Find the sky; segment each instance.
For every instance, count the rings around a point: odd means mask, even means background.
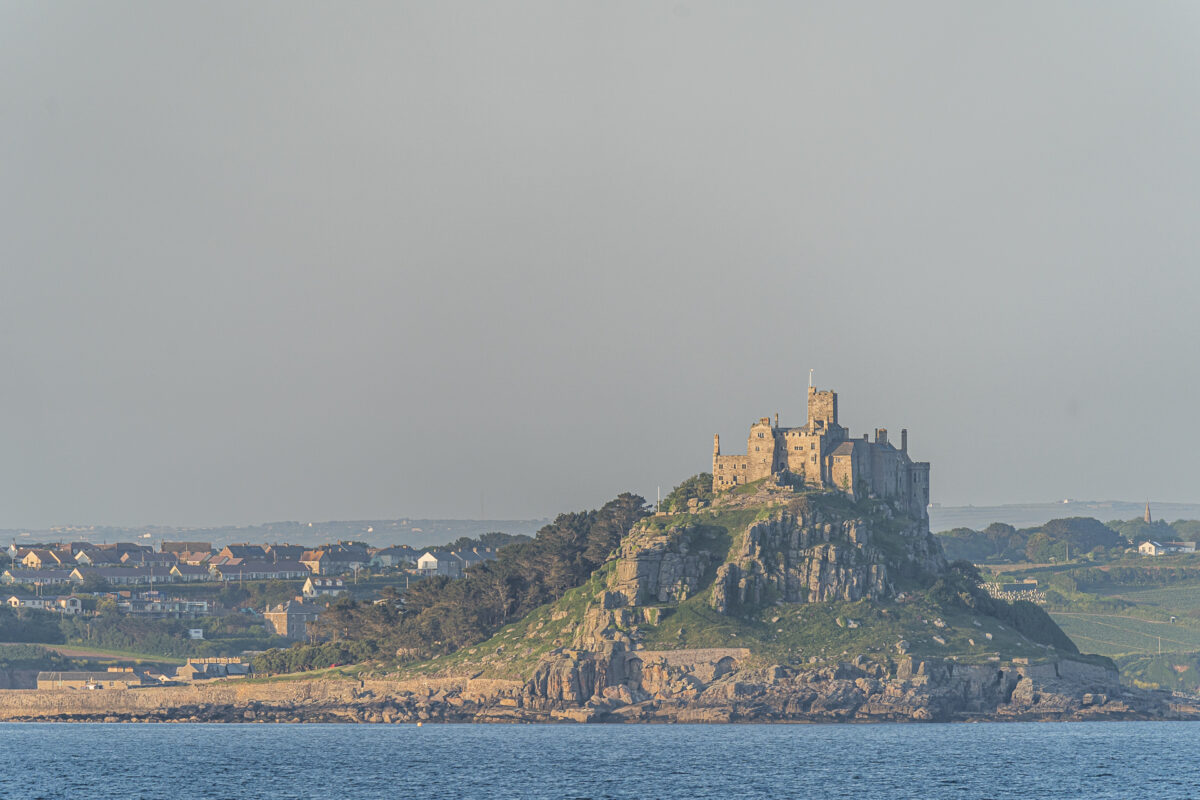
[[[841,420],[853,433],[907,427],[912,456],[932,462],[932,501],[949,505],[1113,498],[1200,502],[1194,458],[1200,306],[1200,5],[1188,2],[454,2],[0,3],[0,526],[242,524],[265,521],[412,517],[530,518],[597,506],[624,490],[652,497],[710,466],[714,432],[727,453],[740,452],[752,420],[778,412],[784,425],[803,425],[808,377],[839,392]]]

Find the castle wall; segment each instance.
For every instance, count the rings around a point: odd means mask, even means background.
[[[832,483],[837,488],[849,494],[852,498],[857,499],[857,482],[859,461],[856,447],[847,453],[839,453],[831,456],[831,465],[830,470]]]
[[[716,455],[714,459],[713,473],[714,479],[714,490],[726,489],[749,482],[749,457],[742,455]]]
[[[817,485],[822,484],[823,440],[822,435],[815,435],[798,428],[787,430],[784,436],[784,446],[786,450],[786,465],[788,470],[801,478],[808,484]]]

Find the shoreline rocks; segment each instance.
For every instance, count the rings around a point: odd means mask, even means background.
[[[305,723],[309,722],[387,724],[438,722],[761,723],[1024,721],[1200,719],[1200,699],[1121,686],[1110,669],[1068,659],[1036,665],[963,665],[950,661],[902,657],[885,665],[861,660],[805,669],[775,665],[764,668],[739,668],[739,660],[749,653],[732,648],[706,651],[627,651],[616,648],[605,654],[575,651],[558,653],[546,659],[528,682],[439,679],[424,681],[370,681],[300,680],[256,684],[228,681],[199,686],[90,691],[0,690],[0,721]]]

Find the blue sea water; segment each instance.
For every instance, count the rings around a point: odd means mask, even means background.
[[[0,797],[57,799],[316,798],[681,798],[981,798],[1200,798],[1200,727],[1193,723],[1132,723],[927,724],[923,725],[598,725],[453,725],[113,724],[0,724]]]

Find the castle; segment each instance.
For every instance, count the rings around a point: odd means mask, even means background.
[[[836,391],[819,391],[810,385],[808,395],[808,421],[803,427],[781,428],[777,413],[773,425],[769,417],[762,418],[750,428],[746,455],[721,455],[718,435],[714,437],[713,466],[713,491],[728,490],[738,485],[787,473],[810,486],[835,488],[855,498],[874,497],[890,500],[915,519],[926,519],[929,500],[929,462],[913,462],[908,456],[907,430],[902,430],[899,450],[889,443],[886,429],[876,429],[873,443],[865,433],[861,439],[850,439],[848,430],[839,424]]]

